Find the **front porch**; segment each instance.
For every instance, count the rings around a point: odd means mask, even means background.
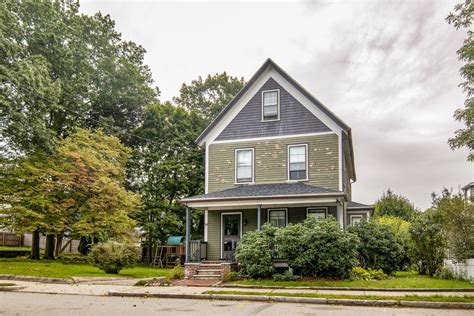
[[[301,182],[290,183],[245,185],[234,188],[187,198],[181,201],[187,208],[186,262],[198,262],[202,260],[210,260],[224,262],[233,262],[235,249],[243,235],[248,231],[259,230],[264,223],[269,223],[278,227],[299,223],[311,216],[319,218],[326,218],[330,216],[336,219],[342,228],[348,227],[352,222],[367,219],[370,215],[372,207],[358,203],[348,201],[346,193],[305,184]],[[204,209],[205,215],[204,241],[193,241],[189,233],[190,215],[192,209]],[[203,257],[203,245],[205,245],[206,253]]]

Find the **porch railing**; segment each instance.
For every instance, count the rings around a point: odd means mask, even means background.
[[[190,250],[189,255],[190,253],[189,261],[192,262],[200,262],[207,259],[207,242],[202,241],[198,240],[191,240],[189,243]]]

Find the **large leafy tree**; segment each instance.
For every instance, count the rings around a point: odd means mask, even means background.
[[[204,158],[202,150],[193,142],[204,126],[203,121],[199,116],[169,103],[157,103],[148,107],[145,113],[144,122],[135,132],[134,145],[135,149],[129,164],[129,186],[142,195],[142,207],[134,216],[145,233],[148,247],[165,240],[170,234],[185,234],[185,209],[177,202],[181,198],[203,192],[204,172]],[[194,211],[194,231],[200,231],[199,225],[201,216],[198,212]]]
[[[474,76],[474,49],[473,32],[471,28],[474,14],[474,2],[470,0],[465,0],[464,2],[456,5],[453,12],[448,15],[446,19],[449,24],[453,24],[455,28],[459,30],[460,28],[467,29],[467,36],[463,43],[463,46],[457,51],[458,59],[465,63],[460,69],[460,73],[465,81],[460,84],[467,97],[464,103],[464,107],[456,110],[454,114],[455,120],[465,123],[465,128],[456,131],[454,137],[449,139],[449,144],[452,149],[466,147],[469,151],[468,160],[474,161]]]
[[[39,148],[51,151],[55,139],[61,139],[68,135],[74,127],[101,127],[108,133],[113,133],[129,144],[128,133],[141,121],[144,107],[157,98],[158,90],[152,87],[151,71],[143,63],[145,50],[140,46],[132,42],[122,40],[121,34],[116,31],[114,22],[109,16],[98,13],[93,16],[79,14],[79,1],[31,1],[9,0],[0,2],[0,117],[1,121],[0,130],[1,136],[10,151],[27,153]]]
[[[68,137],[60,141],[52,154],[45,154],[41,151],[37,151],[27,156],[11,160],[8,165],[3,164],[0,186],[0,204],[7,206],[2,211],[4,224],[21,233],[29,231],[41,232],[53,237],[47,256],[52,259],[54,248],[54,236],[69,232],[74,236],[91,236],[104,235],[108,237],[119,237],[129,234],[133,226],[133,222],[127,214],[137,208],[139,201],[138,196],[124,189],[125,166],[130,150],[121,144],[117,137],[103,135],[104,133],[79,129]]]
[[[378,200],[376,202],[374,206],[375,207],[374,214],[376,216],[384,216],[386,215],[399,217],[403,219],[408,221],[412,220],[417,213],[417,211],[413,204],[406,198],[400,195],[395,194],[388,188],[387,191],[383,193],[382,197]]]
[[[441,219],[441,223],[446,236],[448,246],[456,260],[461,261],[474,257],[474,204],[461,193],[455,194],[445,188],[440,196],[433,194],[433,209],[437,212]]]
[[[183,83],[179,95],[172,100],[179,106],[191,112],[195,112],[204,119],[206,123],[209,123],[237,94],[245,84],[245,79],[229,76],[226,72],[220,73],[222,74],[209,75],[204,79],[200,77],[189,84]]]

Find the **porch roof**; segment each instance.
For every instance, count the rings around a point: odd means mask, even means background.
[[[368,210],[374,209],[374,206],[372,205],[368,205],[352,201],[348,201],[347,204],[347,209],[350,210],[365,210],[370,209]]]
[[[181,200],[182,203],[186,204],[187,202],[204,201],[237,200],[248,199],[257,199],[278,198],[301,197],[334,196],[345,196],[344,192],[339,191],[306,184],[302,182],[296,182],[292,183],[257,184],[241,185],[237,187],[215,192],[189,197]]]

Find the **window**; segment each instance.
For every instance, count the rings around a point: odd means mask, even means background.
[[[363,216],[361,215],[350,215],[350,225],[355,225],[359,223],[363,220]]]
[[[308,208],[307,211],[307,218],[313,217],[317,219],[323,219],[327,218],[327,208]]]
[[[275,120],[279,120],[279,105],[280,103],[279,90],[272,90],[268,91],[263,91],[262,94],[262,120],[265,121]]]
[[[291,180],[304,180],[308,179],[307,170],[307,144],[301,145],[288,145],[288,179]]]
[[[248,149],[237,149],[235,153],[235,175],[236,183],[240,183],[253,182],[253,149],[252,148]]]
[[[287,209],[269,209],[268,212],[269,223],[274,226],[279,228],[284,227],[286,226],[287,222]]]

